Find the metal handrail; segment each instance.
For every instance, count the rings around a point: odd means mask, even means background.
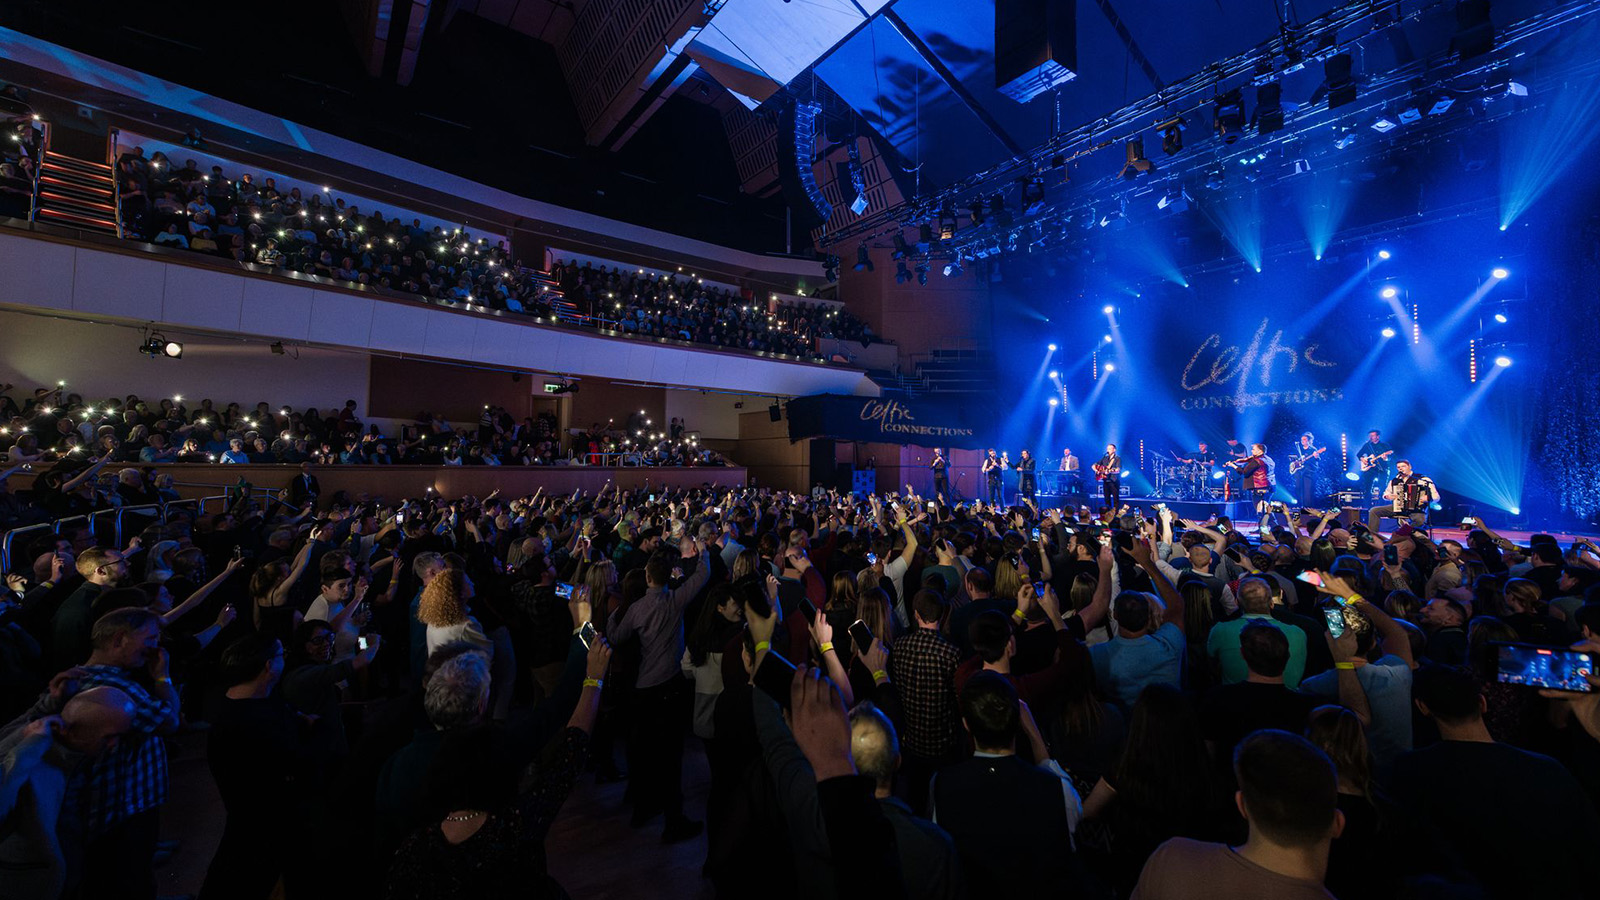
[[[119,129],[112,127],[109,133],[110,138],[108,163],[110,170],[113,189],[115,225],[117,238],[121,239],[125,237],[123,219],[120,188],[122,182],[118,176],[118,140],[120,133]]]
[[[7,574],[12,571],[11,564],[14,547],[21,537],[38,533],[54,530],[54,523],[45,522],[32,525],[22,526],[8,530],[0,539],[0,570]]]

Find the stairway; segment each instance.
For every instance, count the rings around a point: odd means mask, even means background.
[[[117,235],[113,175],[109,165],[101,162],[92,162],[52,152],[45,155],[40,174],[40,192],[36,221],[69,226],[88,231]]]

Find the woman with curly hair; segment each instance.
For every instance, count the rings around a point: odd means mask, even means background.
[[[417,613],[418,620],[426,626],[426,647],[430,656],[439,646],[456,641],[464,641],[487,654],[493,654],[493,644],[476,618],[468,613],[468,604],[473,595],[472,584],[460,568],[449,568],[438,575],[423,589]]]

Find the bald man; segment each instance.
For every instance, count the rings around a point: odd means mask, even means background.
[[[892,723],[872,702],[866,700],[851,712],[851,750],[859,774],[871,776],[875,784],[875,796],[894,830],[907,896],[934,898],[965,896],[964,880],[953,842],[949,834],[932,822],[915,815],[908,805],[892,795],[893,781],[901,761],[897,735]]]
[[[15,728],[0,739],[0,834],[0,868],[6,871],[5,897],[57,898],[69,887],[68,878],[82,872],[83,847],[87,841],[86,824],[73,816],[62,822],[62,807],[70,779],[87,776],[90,763],[112,748],[133,725],[135,710],[132,699],[118,688],[103,686],[83,690],[67,700],[59,715],[45,717]],[[70,683],[59,676],[53,685],[68,689]]]

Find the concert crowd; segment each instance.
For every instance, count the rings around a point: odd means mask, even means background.
[[[332,465],[548,466],[567,462],[651,466],[726,465],[720,453],[702,447],[680,418],[658,425],[641,411],[592,425],[563,439],[553,413],[522,417],[520,422],[503,407],[486,404],[476,422],[457,426],[436,412],[418,412],[414,422],[395,429],[362,423],[353,399],[336,412],[272,406],[263,400],[250,409],[233,402],[220,407],[207,398],[191,407],[180,397],[146,401],[135,395],[96,401],[59,387],[41,387],[18,399],[11,385],[0,385],[0,482],[31,465],[65,460],[72,464],[45,474],[24,503],[14,493],[0,494],[11,499],[0,507],[0,529],[126,504],[153,503],[176,498],[164,483],[172,477],[124,467],[166,463]]]
[[[197,518],[176,511],[114,547],[79,525],[33,538],[14,557],[1,610],[0,855],[7,863],[6,897],[152,898],[170,846],[158,840],[171,785],[167,743],[203,731],[207,765],[226,810],[201,897],[559,897],[544,839],[580,782],[626,780],[629,823],[646,835],[703,849],[703,889],[721,897],[1593,897],[1598,882],[1583,856],[1600,840],[1600,696],[1498,681],[1497,641],[1600,649],[1595,545],[1515,544],[1480,526],[1462,543],[1404,527],[1386,539],[1328,511],[1246,537],[1228,521],[1183,522],[1165,510],[1005,508],[905,495],[805,497],[764,489],[441,498],[290,498],[293,483],[265,503],[242,493],[228,509]],[[685,753],[704,753],[710,773],[703,817],[685,804]]]
[[[655,338],[668,338],[733,349],[820,358],[819,338],[874,342],[871,328],[842,308],[801,302],[771,303],[748,292],[734,293],[686,273],[657,274],[557,260],[548,274],[537,272],[512,253],[503,240],[493,243],[452,226],[404,220],[378,210],[364,211],[344,198],[245,173],[235,175],[214,164],[207,170],[194,158],[179,164],[158,150],[147,158],[141,146],[122,153],[116,173],[126,236],[130,239],[458,304],[478,306]]]

